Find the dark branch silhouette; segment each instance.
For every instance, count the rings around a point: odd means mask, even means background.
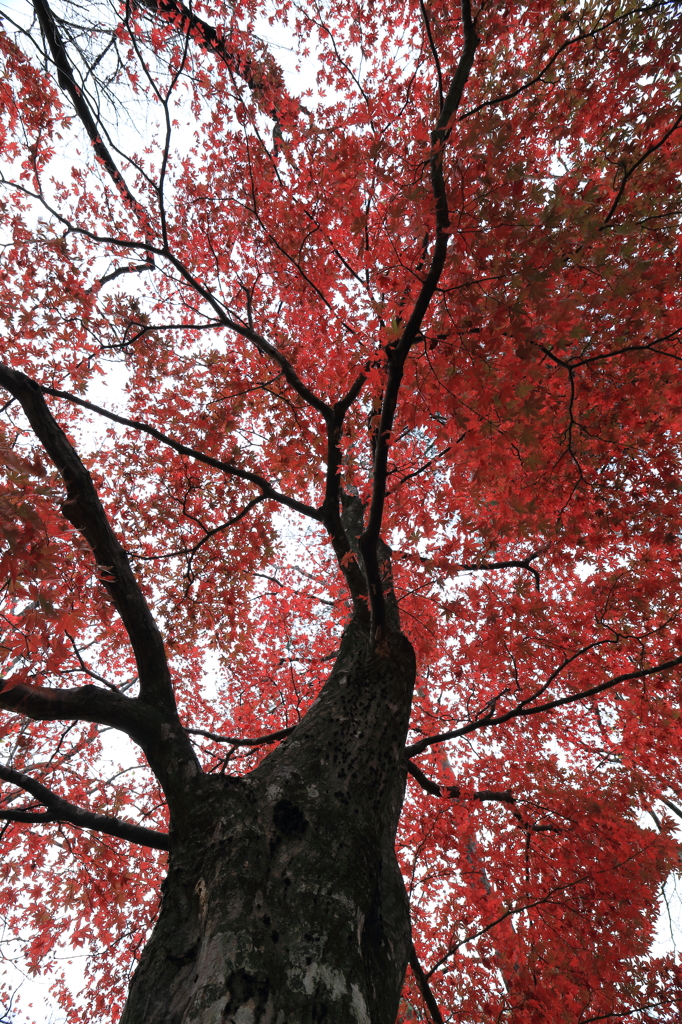
[[[31,810],[0,808],[0,820],[36,824],[68,823],[78,827],[117,837],[139,845],[169,851],[170,843],[168,835],[124,821],[116,817],[97,813],[71,803],[58,795],[36,780],[5,765],[0,765],[0,778],[20,788],[34,797],[47,808],[47,812],[35,812]]]

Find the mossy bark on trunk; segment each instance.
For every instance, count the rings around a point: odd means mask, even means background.
[[[406,895],[394,852],[394,840],[405,790],[404,747],[416,667],[410,643],[397,631],[387,636],[378,649],[372,651],[366,629],[354,620],[346,630],[335,666],[321,694],[292,735],[245,778],[204,776],[198,788],[196,815],[191,827],[174,834],[160,916],[132,982],[122,1024],[394,1024],[410,945],[410,921]]]

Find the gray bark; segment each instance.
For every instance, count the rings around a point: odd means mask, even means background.
[[[394,1024],[410,948],[410,926],[407,899],[393,847],[405,786],[404,749],[415,670],[412,646],[398,631],[390,633],[375,652],[370,650],[366,627],[355,621],[346,631],[334,669],[321,694],[295,731],[251,773],[243,778],[205,777],[198,786],[196,810],[190,825],[172,833],[170,861],[159,919],[134,977],[120,1024]]]

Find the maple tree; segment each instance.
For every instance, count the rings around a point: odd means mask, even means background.
[[[6,935],[16,935],[30,969],[50,973],[69,1020],[194,1024],[311,1022],[512,1024],[679,1021],[682,979],[676,957],[652,952],[661,888],[679,863],[674,821],[682,817],[681,331],[682,9],[675,0],[391,2],[113,0],[34,2],[1,11],[0,139],[3,153],[1,309],[2,765],[0,899]],[[89,953],[85,991],[75,998],[57,968],[65,945]],[[298,70],[281,70],[292,51]]]

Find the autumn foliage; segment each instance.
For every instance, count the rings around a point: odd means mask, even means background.
[[[30,971],[51,975],[69,1021],[118,1020],[132,970],[157,912],[166,853],[93,828],[80,828],[27,778],[74,806],[165,834],[169,825],[164,792],[141,751],[99,720],[28,712],[23,695],[91,686],[136,697],[139,671],[129,633],[112,596],[112,566],[99,563],[79,522],[62,514],[65,483],[27,417],[28,393],[42,398],[86,466],[165,641],[179,713],[206,772],[244,775],[273,747],[235,743],[296,726],[323,686],[354,601],[369,607],[380,638],[386,565],[374,556],[378,533],[389,546],[402,628],[416,651],[418,670],[407,752],[412,764],[396,847],[412,907],[414,947],[398,1020],[473,1024],[674,1023],[682,1013],[679,966],[673,953],[652,951],[662,886],[677,868],[682,797],[682,338],[681,271],[682,10],[675,0],[448,4],[441,0],[199,3],[38,1],[2,9],[0,333],[3,390],[0,500],[3,691],[0,901],[6,937],[15,936]],[[364,543],[344,549],[334,531],[341,500],[364,504]],[[88,952],[85,991],[75,997],[61,979],[60,956]]]

